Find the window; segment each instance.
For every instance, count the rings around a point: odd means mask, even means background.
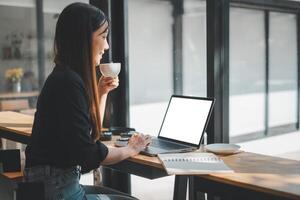
[[[130,106],[130,122],[131,126],[142,132],[156,135],[158,133],[165,109],[169,98],[173,91],[172,80],[172,52],[172,25],[173,21],[172,16],[172,6],[170,2],[166,1],[136,0],[128,0],[128,7],[129,53]]]
[[[188,0],[183,2],[184,14],[179,12],[173,17],[171,13],[178,9],[168,1],[128,0],[129,51],[130,109],[130,122],[131,126],[142,132],[157,135],[160,127],[167,104],[171,94],[178,94],[200,96],[206,96],[206,5],[204,1],[196,1]]]
[[[245,8],[239,8],[232,6],[230,9],[230,64],[229,68],[230,92],[230,104],[229,108],[230,120],[230,132],[231,142],[237,142],[296,130],[298,121],[298,77],[297,32],[297,16],[291,11],[277,12],[267,7],[263,9]]]
[[[206,52],[206,1],[184,1],[183,28],[182,30],[183,34],[182,36],[183,40],[183,94],[187,95],[201,96],[206,97],[206,75],[207,71]]]
[[[229,89],[230,93],[229,106],[230,122],[229,127],[230,133],[230,137],[236,136],[253,132],[264,131],[265,93],[265,63],[266,61],[264,35],[265,35],[264,24],[264,12],[261,11],[237,8],[230,8],[230,51],[229,78],[230,82]]]
[[[269,127],[275,127],[291,125],[295,128],[295,124],[297,123],[297,93],[298,91],[297,86],[298,82],[297,69],[298,64],[297,53],[297,19],[295,14],[282,13],[274,12],[270,12],[270,21],[269,26],[270,26],[269,49],[269,85],[270,89],[269,114]]]
[[[128,0],[129,64],[129,81],[130,103],[130,126],[143,133],[154,135],[158,134],[169,99],[172,94],[176,94],[198,96],[206,96],[206,1],[185,0],[176,4],[171,1],[149,0]],[[138,191],[143,191],[144,186],[143,182],[140,178],[133,176],[132,187],[134,196],[139,197]],[[170,195],[165,198],[171,198],[173,193],[173,189],[172,185],[173,177],[166,177],[167,185],[161,187],[160,190],[170,192],[164,193]],[[142,195],[146,196],[145,191]]]

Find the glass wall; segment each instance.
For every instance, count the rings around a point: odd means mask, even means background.
[[[176,81],[182,80],[182,94],[187,95],[202,96],[206,96],[206,7],[204,1],[196,1],[192,0],[184,1],[183,7],[184,13],[179,16],[181,22],[182,31],[177,32],[182,37],[175,39],[175,19],[172,14],[174,7],[170,1],[130,0],[128,0],[128,7],[129,53],[130,99],[130,124],[138,130],[144,132],[155,135],[158,133],[170,94],[174,94]],[[173,75],[175,65],[178,60],[174,56],[178,56],[177,51],[181,51],[182,60],[180,60],[179,67],[183,70],[181,74]],[[182,44],[182,49],[173,49],[178,43]]]
[[[152,135],[157,135],[166,109],[169,98],[173,94],[178,94],[198,96],[206,96],[206,5],[205,1],[185,0],[182,5],[175,5],[171,1],[149,0],[128,0],[129,64],[129,81],[130,103],[130,126],[135,128],[138,131]],[[158,199],[171,199],[173,194],[173,177],[164,178],[166,181],[156,180],[144,182],[141,178],[133,176],[132,187],[132,194],[140,199],[157,191],[144,191],[145,184],[149,185],[159,183],[161,184],[160,191],[167,191]]]
[[[173,80],[172,75],[173,72],[172,67],[172,25],[173,21],[172,16],[172,4],[168,1],[138,0],[128,0],[128,7],[129,57],[129,80],[130,102],[130,126],[141,132],[153,135],[158,133],[163,116],[169,97],[172,93],[173,88],[172,85]],[[132,176],[132,194],[141,199],[145,194],[145,185],[157,184],[157,180],[146,182],[143,179],[136,176]],[[164,177],[164,181],[169,183],[170,185],[166,187],[162,186],[163,190],[172,192],[173,178],[166,180]],[[149,191],[149,196],[154,191]]]
[[[298,64],[297,53],[297,19],[295,14],[282,13],[274,12],[270,12],[270,21],[269,25],[270,29],[269,42],[269,87],[270,91],[269,108],[269,127],[273,127],[291,124],[295,124],[297,121],[297,94],[298,90],[297,86],[298,82],[297,69]]]
[[[271,8],[257,9],[230,7],[230,64],[229,68],[230,92],[230,105],[229,109],[230,121],[230,138],[247,134],[249,139],[278,133],[284,133],[292,130],[296,130],[298,106],[298,80],[297,29],[297,16],[291,12],[274,12]],[[250,133],[253,135],[249,138]]]
[[[182,37],[183,41],[183,94],[186,95],[202,96],[205,97],[206,95],[207,69],[206,64],[207,66],[206,57],[207,57],[206,50],[206,44],[207,46],[206,37],[206,2],[202,1],[186,0],[184,3],[183,27],[182,31],[183,33]]]
[[[156,134],[160,127],[161,120],[168,100],[173,91],[172,82],[172,26],[172,4],[168,1],[136,0],[128,0],[128,7],[129,55],[129,68],[130,108],[130,124],[138,130],[150,134]]]
[[[229,123],[230,137],[259,131],[264,131],[265,101],[265,63],[266,61],[265,46],[264,11],[261,11],[230,7],[230,45],[229,83],[230,92],[229,111]]]

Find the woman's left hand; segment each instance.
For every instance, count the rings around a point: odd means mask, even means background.
[[[99,93],[102,94],[107,94],[111,91],[118,87],[119,85],[119,78],[117,77],[107,77],[101,76],[99,80],[98,85]]]

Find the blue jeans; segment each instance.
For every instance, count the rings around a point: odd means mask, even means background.
[[[109,200],[110,198],[109,196],[102,194],[90,194],[86,195],[84,190],[80,184],[79,185],[79,180],[81,175],[79,166],[74,167],[66,169],[61,169],[52,167],[45,165],[47,166],[37,166],[30,168],[24,169],[24,181],[29,182],[43,182],[45,189],[45,199],[48,200]]]

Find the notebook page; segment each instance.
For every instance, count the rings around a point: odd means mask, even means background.
[[[158,156],[161,161],[168,174],[201,174],[222,173],[233,172],[223,161],[222,159],[211,153],[199,153],[191,152],[193,153],[159,154]]]

